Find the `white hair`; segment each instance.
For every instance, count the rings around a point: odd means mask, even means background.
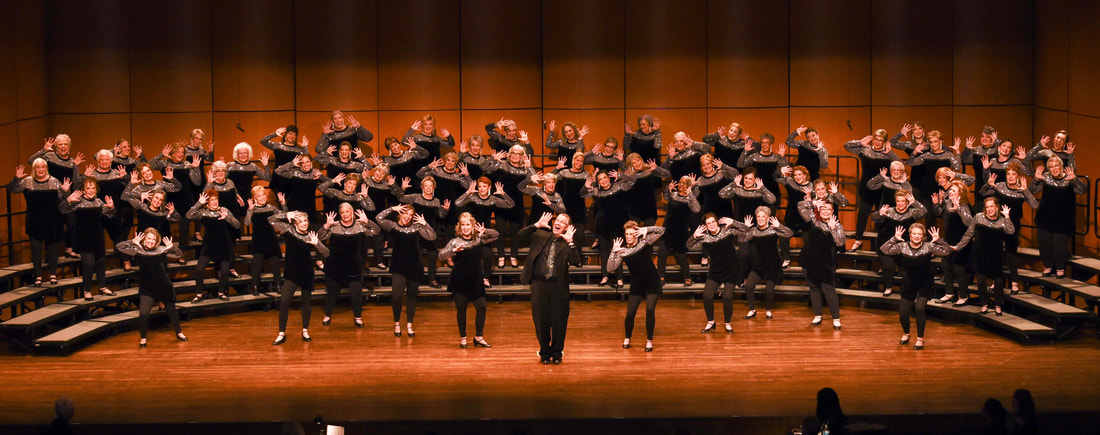
[[[234,146],[233,151],[233,158],[235,159],[241,149],[248,149],[248,158],[250,161],[253,157],[253,150],[251,146],[246,142],[240,142]]]
[[[299,221],[308,221],[308,216],[305,212],[299,211],[291,211],[286,214],[287,219],[292,223]]]
[[[71,143],[71,137],[68,135],[64,133],[62,133],[55,136],[55,140],[65,139],[70,141]]]
[[[95,153],[95,157],[98,161],[101,155],[106,155],[112,158],[113,160],[114,155],[112,151],[107,149],[101,149]]]
[[[214,162],[213,162],[211,166],[212,171],[213,170],[227,170],[227,164],[222,160],[218,160]]]

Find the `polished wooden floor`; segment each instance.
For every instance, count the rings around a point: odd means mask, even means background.
[[[900,330],[896,314],[887,310],[844,306],[842,332],[829,327],[809,328],[810,309],[800,302],[781,303],[774,320],[741,320],[746,305],[737,301],[733,333],[698,333],[705,321],[700,300],[667,298],[657,306],[656,351],[644,353],[644,309],[638,314],[634,348],[621,349],[626,304],[614,300],[574,301],[563,365],[539,365],[528,301],[490,303],[486,337],[495,347],[459,349],[452,304],[445,300],[422,301],[417,311],[416,338],[393,336],[389,304],[366,306],[366,329],[354,329],[349,308],[339,307],[332,326],[321,326],[320,308],[314,304],[311,344],[298,339],[299,311],[292,311],[287,344],[271,347],[277,328],[277,312],[242,312],[192,320],[182,325],[191,342],[176,342],[168,325],[156,323],[147,349],[139,349],[137,331],[122,333],[66,356],[35,356],[7,349],[0,351],[0,424],[33,424],[51,420],[53,399],[67,395],[76,401],[80,423],[309,420],[320,414],[329,421],[494,419],[775,416],[803,415],[812,412],[815,392],[825,385],[837,389],[848,414],[976,413],[987,396],[1008,402],[1014,388],[1030,388],[1041,411],[1100,411],[1100,343],[1091,327],[1058,344],[1026,345],[965,324],[930,318],[925,351],[897,345]],[[469,315],[471,337],[474,310]]]

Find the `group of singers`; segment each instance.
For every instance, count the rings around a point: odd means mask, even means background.
[[[861,249],[868,218],[875,224],[874,250],[882,267],[883,296],[893,294],[895,273],[900,269],[902,344],[910,342],[910,315],[916,314],[915,350],[923,348],[926,302],[967,304],[972,275],[976,276],[981,313],[1002,314],[1004,290],[1019,292],[1016,251],[1025,204],[1033,209],[1044,276],[1063,277],[1074,239],[1076,195],[1087,194],[1088,185],[1075,175],[1074,146],[1064,130],[1043,138],[1029,150],[985,127],[978,138],[957,138],[948,146],[941,133],[918,122],[906,124],[891,138],[884,129],[843,146],[861,161],[856,200],[856,240],[848,245],[838,213],[850,203],[836,182],[824,182],[821,172],[829,167],[828,150],[816,129],[799,126],[780,144],[767,132],[754,139],[735,122],[696,141],[682,130],[663,143],[660,119],[646,115],[625,127],[622,143],[614,136],[586,146],[587,126],[549,121],[544,150],[556,154],[556,166],[545,171],[532,166],[533,147],[514,121],[504,119],[485,125],[486,133],[458,141],[429,115],[415,121],[402,138],[387,137],[378,151],[369,151],[373,135],[350,116],[334,110],[313,149],[293,124],[261,138],[259,156],[248,142],[235,145],[229,155],[218,155],[200,128],[151,159],[125,139],[97,152],[88,166],[82,153],[72,153],[69,135],[54,136],[17,171],[9,189],[25,194],[35,285],[57,284],[57,260],[61,253],[81,258],[84,299],[93,300],[93,289],[112,297],[105,279],[105,233],[115,244],[124,268],[139,267],[141,347],[146,345],[148,314],[159,300],[182,341],[168,261],[185,262],[181,249],[198,240],[195,304],[210,296],[227,300],[237,241],[246,225],[251,228],[251,293],[257,294],[265,266],[281,296],[276,344],[282,344],[294,291],[301,290],[302,338],[307,342],[315,268],[323,271],[326,294],[322,324],[328,326],[340,291],[349,290],[355,327],[362,327],[362,287],[371,265],[392,275],[394,336],[413,336],[417,294],[421,283],[440,289],[437,268],[441,262],[453,267],[445,286],[454,296],[461,346],[467,348],[466,311],[471,302],[476,310],[474,346],[492,347],[485,339],[486,291],[495,268],[520,267],[519,245],[530,245],[520,282],[532,285],[532,310],[543,364],[560,364],[569,308],[569,267],[581,265],[580,245],[598,249],[603,285],[624,286],[623,265],[629,270],[629,294],[623,348],[630,348],[636,310],[645,301],[647,352],[653,350],[656,305],[665,283],[668,256],[674,257],[682,284],[692,286],[687,252],[702,249],[699,263],[707,267],[703,293],[706,333],[717,329],[713,298],[722,290],[724,331],[732,332],[734,287],[746,290],[749,320],[757,316],[756,289],[763,283],[765,318],[774,318],[774,289],[790,266],[792,237],[802,239],[801,263],[815,313],[810,325],[819,327],[826,302],[836,330],[841,328],[836,282],[837,252]],[[947,291],[936,298],[933,257],[938,256]],[[203,280],[207,267],[214,266],[219,284],[208,291]]]

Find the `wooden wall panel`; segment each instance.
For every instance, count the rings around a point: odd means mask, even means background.
[[[870,71],[871,29],[867,24],[870,20],[870,0],[850,2],[825,2],[810,0],[792,0],[790,7],[790,105],[795,106],[845,106],[870,104]]]
[[[17,148],[19,158],[16,162],[23,162],[34,153],[41,149],[45,138],[50,135],[50,121],[49,117],[44,116],[40,117],[23,120],[17,122],[18,130],[18,136],[15,142],[6,142],[18,144],[13,148]],[[8,162],[8,160],[0,160],[4,162]]]
[[[16,62],[8,62],[0,66],[0,125],[14,123],[18,116],[17,97],[18,80],[16,70]],[[16,59],[16,37],[17,33],[15,8],[14,3],[0,4],[0,11],[4,12],[0,17],[0,56],[5,59]],[[13,131],[12,136],[16,135]]]
[[[212,113],[208,112],[201,112],[197,113],[133,113],[130,118],[132,125],[131,142],[142,145],[147,158],[151,158],[162,151],[164,145],[180,141],[187,141],[192,130],[196,128],[202,129],[206,134],[206,139],[218,140],[213,129]],[[232,144],[223,143],[214,150],[220,152],[221,147],[232,146]]]
[[[130,23],[131,101],[130,110],[136,112],[191,112],[212,110],[211,10],[209,1],[170,0],[161,2],[134,1],[130,3]]]
[[[14,61],[19,84],[16,94],[18,101],[18,117],[23,119],[47,115],[50,111],[49,107],[48,76],[46,65],[46,41],[47,37],[46,8],[44,0],[13,2],[15,6],[14,15],[18,19],[13,28],[17,31],[14,37],[16,51]]]
[[[707,35],[704,27],[699,24],[706,22],[707,10],[705,0],[672,1],[662,0],[644,0],[630,3],[625,15],[625,62],[625,106],[629,108],[664,107],[676,108],[705,107],[707,103],[706,82],[707,73],[706,56]]]
[[[1028,104],[1032,102],[1033,69],[1025,67],[1033,62],[1033,2],[1028,0],[988,0],[954,2],[954,84],[954,105]]]
[[[224,157],[228,161],[233,160],[232,149],[238,142],[246,142],[252,145],[254,156],[258,158],[260,151],[265,149],[259,142],[263,137],[280,127],[284,127],[293,122],[294,112],[289,111],[263,112],[213,112],[212,117],[213,127],[208,132],[208,138],[216,140],[215,153],[216,158]],[[236,128],[238,122],[245,131],[241,131]]]
[[[288,30],[294,27],[292,0],[232,0],[213,2],[211,30],[213,67],[212,84],[214,110],[222,111],[259,110],[294,110],[294,48],[293,34]]]
[[[1070,51],[1070,28],[1067,24],[1070,20],[1069,0],[1036,1],[1035,8],[1035,50],[1034,103],[1038,106],[1053,109],[1067,110],[1068,106],[1067,96]]]
[[[543,106],[549,108],[618,108],[624,105],[625,65],[623,56],[624,48],[624,2],[612,0],[568,0],[543,4],[544,27],[543,32],[544,55],[543,76]]]
[[[1072,113],[1096,117],[1100,117],[1100,102],[1097,98],[1100,93],[1100,46],[1097,42],[1096,32],[1083,30],[1093,28],[1100,17],[1100,4],[1090,1],[1073,1],[1072,6],[1072,12],[1069,24],[1070,29],[1081,29],[1071,33],[1069,47],[1070,52],[1068,70],[1068,109]]]
[[[922,2],[913,2],[902,0],[887,0],[872,3],[872,67],[871,84],[873,105],[952,105],[952,0],[933,0]]]
[[[1096,145],[1091,139],[1091,132],[1100,131],[1100,119],[1095,117],[1069,114],[1069,129],[1071,140],[1077,143],[1078,149],[1075,153],[1075,160],[1077,167],[1077,173],[1088,176],[1089,188],[1088,198],[1096,198],[1096,180],[1100,178],[1100,153],[1095,151]],[[1094,229],[1097,224],[1096,219],[1097,215],[1094,210],[1088,210],[1088,221],[1092,224],[1086,228],[1084,224],[1086,220],[1085,211],[1078,207],[1077,221],[1079,230],[1088,230],[1088,235],[1077,237],[1078,248],[1075,254],[1095,257],[1100,247],[1100,240],[1094,234]],[[1086,201],[1086,196],[1077,196],[1079,203]],[[1092,206],[1096,206],[1095,202],[1091,202]],[[1088,249],[1081,249],[1082,245]]]
[[[26,159],[30,154],[22,154],[20,148],[12,145],[8,147],[0,147],[0,162],[4,162],[0,167],[0,177],[10,181],[14,174],[17,165],[24,164]],[[18,122],[11,122],[9,123],[0,123],[0,140],[3,143],[12,144],[18,142]],[[30,172],[29,166],[25,169]]]
[[[346,111],[377,110],[378,93],[376,16],[377,9],[375,0],[320,0],[310,2],[294,1],[295,69],[296,111],[329,111],[338,109]]]
[[[678,37],[684,42],[706,47],[706,105],[712,107],[776,107],[789,105],[788,58],[788,6],[786,2],[733,2],[714,0],[705,3],[705,18],[685,15],[688,11],[695,11],[697,2],[666,2],[671,9],[685,9],[678,18],[671,21],[660,15],[652,15],[658,21],[637,30],[642,33],[653,27],[668,27],[691,35]],[[698,82],[693,74],[698,65],[688,62],[683,62],[679,74],[654,77],[654,83],[680,82],[680,88]],[[652,55],[676,58],[682,56],[700,56],[687,47],[675,46],[668,51],[657,51]],[[656,95],[657,101],[647,99],[644,104],[656,106],[669,106],[667,102],[661,102],[662,95]],[[699,89],[689,87],[681,91],[693,96]],[[643,53],[650,50],[643,44],[634,46]],[[702,41],[695,41],[695,32],[703,32]],[[693,98],[681,104],[698,105]],[[654,34],[657,39],[669,38],[674,36]],[[705,30],[695,23],[707,22]],[[665,63],[658,60],[650,60],[655,63]],[[651,41],[659,46],[664,43]]]
[[[459,40],[453,36],[459,34],[459,8],[456,2],[441,0],[411,2],[381,2],[378,6],[378,69],[379,107],[391,110],[451,110],[459,108]]]
[[[94,153],[101,149],[111,149],[119,139],[125,137],[130,130],[130,116],[126,114],[54,114],[51,118],[51,129],[49,136],[64,133],[68,134],[72,140],[71,153],[75,155],[78,151],[84,153],[86,162],[82,165],[81,170],[94,159]],[[148,157],[152,157],[152,153],[160,152],[160,147],[155,150],[148,149],[144,150]]]
[[[507,0],[475,0],[461,2],[461,16],[463,20],[460,33],[461,43],[462,109],[525,108],[542,107],[542,55],[541,50],[542,32],[540,3],[534,2],[515,2]]]
[[[109,0],[101,2],[48,2],[49,29],[47,39],[47,49],[49,100],[49,110],[53,113],[92,113],[125,112],[130,110],[130,66],[127,49],[131,24],[127,12],[128,1],[120,0]]]

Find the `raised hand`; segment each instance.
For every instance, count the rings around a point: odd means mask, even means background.
[[[166,210],[169,216],[170,215],[175,214],[175,207],[173,202],[170,202],[165,205]]]
[[[205,205],[208,201],[210,197],[209,196],[206,192],[202,192],[199,196],[197,201],[201,204]]]
[[[900,131],[903,136],[907,136],[914,126],[913,124],[907,123],[902,126],[902,127]]]
[[[144,155],[143,154],[143,150],[141,146],[131,145],[131,157]]]
[[[480,236],[483,235],[486,229],[485,225],[479,222],[477,222],[474,227],[475,232]]]
[[[457,150],[461,153],[468,153],[469,151],[469,145],[467,140],[462,140],[459,145],[459,150]]]
[[[434,158],[428,165],[430,168],[435,169],[439,167],[443,164],[441,160],[437,158]]]
[[[161,239],[163,244],[166,249],[171,249],[174,245],[172,238],[169,236],[165,236]]]
[[[620,149],[616,151],[614,155],[616,159],[620,161],[624,161],[625,160],[624,156],[625,156],[624,150]]]
[[[888,178],[889,173],[889,169],[884,167],[879,170],[879,175],[884,178]]]
[[[236,196],[239,206],[245,206],[246,204],[244,200],[241,196],[237,195]]]
[[[114,202],[112,197],[110,196],[105,196],[104,198],[105,206],[108,208],[114,208]]]
[[[568,225],[565,229],[562,235],[563,239],[568,243],[573,243],[573,239],[576,232],[576,228],[572,225]]]
[[[1049,135],[1043,135],[1040,140],[1040,145],[1044,148],[1049,148],[1049,144],[1051,139]]]
[[[348,126],[354,128],[359,128],[360,126],[361,125],[353,115],[349,115],[345,118],[348,122]]]
[[[833,181],[830,181],[828,187],[830,192],[834,194],[835,194],[839,192],[839,186],[837,182]]]
[[[503,151],[496,151],[498,152],[494,152],[491,156],[494,160],[501,161],[502,161],[507,157],[507,153]]]
[[[16,167],[15,177],[21,179],[25,177],[26,176],[25,169],[24,165],[21,164]]]
[[[1022,161],[1026,159],[1026,151],[1024,147],[1022,146],[1017,146],[1016,149],[1016,153],[1015,157],[1020,160]]]
[[[412,123],[412,124],[410,128],[415,131],[419,131],[421,129],[422,121],[418,119]]]
[[[201,164],[201,156],[197,154],[193,156],[191,164],[191,167],[196,168],[200,166]]]
[[[931,200],[932,204],[937,205],[941,203],[942,199],[942,193],[938,192],[935,192],[931,194]]]
[[[905,231],[904,227],[900,226],[895,227],[895,232],[894,237],[899,240],[903,240],[903,235]]]
[[[356,217],[358,221],[363,222],[365,223],[369,221],[369,219],[365,211],[361,209],[357,209],[355,212]]]
[[[549,120],[546,125],[548,130],[552,132],[556,129],[556,120]]]
[[[1065,152],[1070,153],[1068,154],[1073,154],[1075,149],[1075,144],[1072,142],[1067,142],[1065,148]]]
[[[780,169],[781,174],[785,177],[790,177],[790,176],[793,172],[793,170],[791,166],[785,166],[781,168]]]
[[[753,224],[753,220],[754,220],[753,216],[749,215],[744,217],[744,224],[747,226],[752,226]]]
[[[171,147],[169,144],[165,144],[162,150],[162,155],[166,157],[170,157]]]
[[[886,216],[889,210],[890,210],[890,206],[886,204],[883,204],[880,208],[878,213],[882,216]]]
[[[613,243],[612,250],[614,252],[620,251],[623,249],[622,247],[624,239],[620,237],[616,237],[618,238],[613,239]]]
[[[442,204],[442,208],[445,210],[449,210],[451,206],[451,202],[450,199],[444,199],[443,203]]]
[[[280,192],[276,194],[277,198],[277,199],[280,204],[284,205],[286,204],[286,200],[285,193],[281,192]]]
[[[931,227],[928,229],[928,233],[932,242],[935,243],[939,238],[940,232],[938,228],[936,227]]]
[[[414,222],[418,223],[418,224],[426,226],[428,224],[424,216],[423,215],[418,213],[414,215]]]
[[[583,137],[587,135],[590,131],[588,126],[584,125],[579,130],[577,135],[578,139],[583,139]]]
[[[1075,169],[1072,167],[1066,167],[1063,172],[1064,172],[1066,181],[1067,180],[1074,180],[1076,177],[1075,173]]]
[[[869,135],[860,139],[860,144],[865,147],[870,146],[871,142],[872,144],[873,136]]]
[[[55,141],[55,137],[46,137],[48,138],[44,138],[44,141],[43,150],[48,152],[49,151],[53,151],[53,146]]]
[[[415,149],[417,145],[416,144],[415,139],[414,141],[412,137],[408,137],[404,143],[407,147],[408,146],[409,150]]]
[[[612,170],[607,173],[610,179],[617,179],[619,176],[619,174],[617,170]]]
[[[769,216],[768,222],[771,227],[776,228],[780,226],[780,222],[779,221],[775,216],[771,216],[770,218]]]
[[[318,245],[319,243],[320,242],[316,231],[309,231],[307,235],[307,243],[311,244],[312,245]]]
[[[719,137],[726,137],[727,135],[728,127],[724,126],[719,126],[716,131]]]
[[[1011,211],[1011,207],[1008,205],[1002,205],[1001,210],[1001,214],[1006,218],[1008,218]]]
[[[219,215],[219,220],[223,220],[227,218],[229,213],[227,209],[223,207],[222,207],[218,209]]]
[[[285,127],[279,127],[274,132],[276,136],[280,136],[281,137],[285,135],[286,129]]]
[[[912,193],[910,192],[905,195],[908,204],[911,206],[916,203],[916,201]]]
[[[795,132],[800,136],[804,134],[807,129],[807,127],[803,124],[801,125],[795,129]]]
[[[989,155],[984,155],[981,160],[982,167],[987,170],[991,167],[992,163],[991,159],[990,159]]]
[[[68,202],[78,202],[83,193],[79,190],[73,192],[67,197]]]
[[[740,174],[739,174],[734,177],[734,181],[735,185],[740,186],[742,186],[742,180],[743,176]]]
[[[499,181],[498,181],[494,183],[494,189],[495,189],[494,193],[500,195],[504,195],[505,193],[503,185],[503,183]]]
[[[250,210],[255,208],[255,201],[251,198],[247,200],[247,209],[251,209]]]
[[[995,173],[991,173],[988,178],[987,180],[987,184],[991,186],[995,186],[996,184],[997,174]]]
[[[568,163],[566,158],[564,157],[560,157],[557,162],[556,169],[563,169],[568,167]]]
[[[460,174],[467,177],[471,177],[470,176],[468,169],[468,165],[465,163],[461,163],[457,165]]]
[[[411,182],[411,181],[409,177],[404,177],[401,182],[401,189],[403,190],[407,190],[412,187]]]
[[[629,136],[633,134],[633,131],[631,126],[629,123],[625,123],[627,124],[624,124],[624,133]]]
[[[525,144],[529,142],[527,132],[524,130],[520,130],[518,133],[518,140],[523,143],[525,143]]]
[[[328,121],[322,123],[322,130],[324,135],[328,135],[333,133],[334,131],[332,122]]]
[[[466,191],[467,194],[475,193],[477,190],[477,183],[470,183]]]
[[[84,162],[85,161],[85,157],[83,153],[78,152],[73,160],[74,165],[78,165]]]
[[[439,128],[440,135],[445,138],[447,138],[451,136],[450,132],[446,129],[445,128],[441,128],[440,130]]]
[[[328,153],[330,155],[334,155],[336,154],[337,148],[335,145],[329,145],[326,149],[326,153]]]
[[[206,143],[206,144],[204,148],[208,153],[213,152],[213,151],[215,144],[215,140],[211,140]]]
[[[300,135],[301,142],[300,140],[301,146],[301,147],[305,148],[308,147],[309,141],[307,137],[303,135],[301,137]]]
[[[661,121],[660,118],[654,117],[652,126],[653,130],[659,130],[661,125]]]
[[[764,187],[763,180],[762,178],[756,178],[755,180],[755,184],[754,189],[758,190]]]
[[[388,186],[392,186],[397,183],[396,182],[396,177],[392,175],[388,175],[386,178],[386,185]]]
[[[551,213],[547,212],[542,214],[538,220],[533,226],[538,227],[550,228],[549,222],[553,216]]]
[[[840,221],[839,216],[834,214],[831,219],[827,222],[830,228],[836,228],[840,225]]]
[[[61,190],[66,192],[69,191],[72,185],[71,178],[67,177],[65,178],[64,178],[61,184]]]
[[[971,149],[975,148],[974,143],[976,142],[976,138],[973,136],[968,136],[965,143],[966,148]]]
[[[326,216],[325,228],[330,227],[336,224],[337,222],[337,213],[335,212],[328,212],[324,215]]]
[[[788,146],[784,143],[780,143],[776,151],[776,155],[777,154],[781,157],[785,157],[788,150]]]
[[[706,231],[706,226],[704,225],[699,225],[695,230],[693,234],[694,239],[695,238],[701,238],[704,234]]]

